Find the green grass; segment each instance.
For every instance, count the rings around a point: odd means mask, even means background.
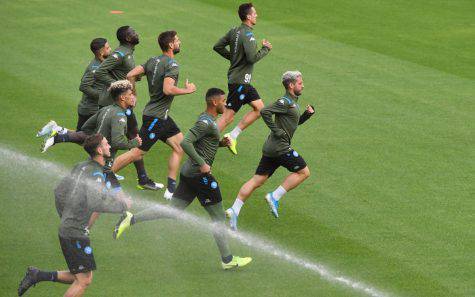
[[[318,114],[298,130],[293,141],[294,147],[307,161],[313,175],[304,184],[284,197],[280,219],[272,220],[261,197],[280,183],[286,172],[282,169],[244,206],[239,223],[241,229],[262,236],[337,272],[398,296],[475,296],[474,227],[474,114],[475,75],[473,1],[319,1],[297,0],[288,2],[255,1],[260,16],[255,32],[257,39],[268,38],[274,47],[270,55],[256,65],[253,82],[264,100],[269,103],[283,93],[278,79],[284,70],[298,69],[304,74],[305,88],[300,104],[316,104]],[[174,27],[182,38],[182,52],[176,57],[181,65],[180,86],[187,77],[197,84],[197,94],[175,98],[172,115],[182,129],[187,130],[203,108],[203,93],[210,86],[225,88],[227,63],[210,48],[237,21],[236,2],[186,0],[179,3],[150,1],[123,3],[108,1],[1,1],[0,16],[6,25],[1,35],[0,95],[4,124],[0,126],[1,146],[38,158],[59,163],[68,168],[86,157],[76,145],[57,146],[43,156],[38,151],[40,142],[32,137],[38,128],[51,117],[69,127],[75,127],[80,77],[90,58],[89,40],[104,35],[115,46],[115,29],[129,23],[141,34],[141,42],[136,51],[137,64],[158,53],[156,37],[159,32]],[[104,214],[93,229],[92,237],[98,268],[87,296],[365,296],[359,292],[326,281],[314,274],[235,242],[231,245],[237,254],[254,256],[255,261],[247,270],[229,273],[220,271],[217,250],[210,234],[173,222],[152,222],[138,226],[121,241],[113,242],[110,233],[117,216]],[[31,264],[47,269],[65,268],[57,238],[58,219],[54,208],[52,190],[55,181],[50,181],[33,169],[3,159],[0,177],[1,188],[0,296],[13,296],[26,267]],[[259,121],[243,133],[239,140],[239,155],[233,158],[226,150],[218,153],[213,172],[220,182],[226,206],[231,204],[239,188],[253,173],[260,157],[260,148],[269,130]],[[160,143],[145,158],[148,171],[155,179],[165,180],[168,149]],[[31,290],[30,296],[58,296],[66,290],[64,285],[43,283]],[[146,82],[139,85],[139,113],[147,100]],[[125,186],[134,191],[134,168],[127,168]],[[163,202],[160,194],[146,193],[148,199]],[[189,210],[205,216],[197,202]],[[126,11],[123,15],[108,14],[113,9]]]

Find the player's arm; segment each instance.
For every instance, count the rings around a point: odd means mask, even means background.
[[[245,52],[246,59],[248,62],[253,64],[257,62],[269,53],[269,52],[272,47],[270,43],[265,40],[264,39],[262,48],[257,51],[257,48],[256,41],[251,31],[249,33],[242,37],[244,50]]]
[[[279,99],[279,100],[270,105],[267,106],[261,109],[260,114],[265,123],[274,134],[280,135],[285,132],[285,131],[277,126],[274,120],[273,115],[276,114],[283,114],[287,113],[287,107],[284,99]]]
[[[163,85],[163,93],[166,95],[173,95],[171,96],[183,95],[192,93],[197,89],[193,83],[189,83],[188,78],[185,83],[185,88],[178,88],[175,84],[178,79],[179,67],[175,60],[171,60],[169,64],[165,67],[165,71]]]
[[[145,74],[145,70],[143,66],[142,65],[138,65],[129,72],[128,72],[127,76],[127,80],[129,80],[133,86],[133,91],[135,95],[136,93],[136,86],[135,88],[136,81],[139,81],[141,77]]]
[[[300,125],[307,121],[315,112],[315,108],[311,105],[307,105],[306,110],[301,115],[299,119],[299,121],[298,125]]]
[[[109,56],[101,63],[99,67],[94,74],[94,78],[108,87],[112,82],[116,81],[114,77],[110,74],[110,70],[114,69],[122,63],[123,56],[119,53],[115,52],[113,54]]]
[[[111,119],[111,146],[116,149],[120,149],[124,150],[129,149],[140,146],[141,142],[139,137],[129,140],[125,134],[125,128],[127,124],[127,117],[122,113],[118,113],[113,115]]]
[[[230,51],[226,48],[230,43],[230,38],[229,38],[231,31],[229,31],[226,35],[219,39],[215,45],[214,44],[213,50],[215,51],[223,57],[228,60],[231,60],[232,56]]]
[[[97,125],[97,120],[99,112],[97,112],[92,116],[85,122],[81,128],[82,131],[88,135],[93,134]]]
[[[82,78],[80,83],[79,90],[90,98],[95,99],[93,100],[98,101],[100,93],[98,90],[93,88],[94,78],[94,74],[95,70],[93,69],[87,69]]]
[[[207,165],[205,161],[196,151],[193,144],[207,134],[208,124],[200,120],[187,132],[182,142],[181,141],[181,146],[184,152],[195,162],[201,166]]]
[[[85,188],[86,186],[86,197],[87,207],[94,212],[103,213],[105,212],[110,213],[120,213],[126,210],[131,207],[131,202],[130,198],[126,197],[124,193],[120,190],[104,190],[102,180],[96,180],[94,176],[91,175],[86,181]]]

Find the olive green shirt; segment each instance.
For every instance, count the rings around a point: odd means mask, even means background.
[[[95,80],[102,86],[103,90],[100,95],[99,100],[99,107],[107,106],[113,104],[113,100],[107,90],[110,86],[112,82],[126,79],[127,74],[135,67],[135,63],[133,54],[134,50],[133,48],[126,45],[121,45],[117,48],[116,48],[112,54],[102,62],[96,71],[94,76]]]
[[[102,91],[102,86],[94,83],[94,74],[97,69],[101,63],[97,58],[94,58],[87,67],[83,75],[80,83],[79,90],[83,93],[82,98],[78,105],[78,114],[85,116],[92,115],[98,111],[98,104],[99,96]]]
[[[199,116],[199,117],[195,124],[186,134],[181,144],[184,151],[189,157],[181,168],[181,174],[188,177],[193,177],[201,174],[200,167],[205,163],[212,166],[217,150],[219,146],[220,138],[219,130],[215,121],[217,119],[205,112]]]
[[[86,228],[93,212],[98,212],[121,213],[127,209],[125,203],[116,199],[114,191],[108,188],[106,184],[102,166],[94,160],[88,160],[75,166],[69,175],[61,180],[59,184],[54,191],[56,208],[61,220],[59,228],[59,235],[64,238],[88,238],[85,228]]]
[[[164,78],[169,77],[174,79],[174,85],[177,86],[179,74],[179,66],[176,60],[166,55],[163,55],[151,58],[141,66],[143,67],[147,78],[150,98],[150,100],[146,105],[143,112],[144,115],[156,118],[165,119],[167,118],[174,96],[172,95],[164,95],[163,90]]]
[[[99,111],[86,121],[82,128],[82,129],[86,134],[101,133],[108,141],[111,147],[111,155],[113,158],[118,150],[127,150],[138,146],[138,140],[136,139],[129,140],[126,135],[127,131],[127,118],[126,113],[131,111],[127,109],[126,110],[114,103],[114,104],[101,108]]]
[[[228,84],[250,84],[254,65],[257,62],[269,53],[270,49],[266,47],[257,50],[257,43],[251,28],[245,24],[242,24],[238,27],[234,27],[214,45],[213,49],[226,59],[230,61],[230,67],[228,71]],[[229,45],[229,50],[225,47]]]
[[[262,118],[271,131],[271,132],[263,146],[263,155],[270,157],[277,157],[288,152],[291,148],[291,140],[299,124],[300,116],[300,110],[298,103],[298,97],[293,97],[287,93],[275,102],[263,108],[260,113],[261,113]],[[273,118],[273,114],[275,118],[275,122]]]

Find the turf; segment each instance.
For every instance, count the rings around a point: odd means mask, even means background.
[[[255,1],[260,16],[255,31],[256,39],[268,38],[274,47],[270,55],[256,65],[253,83],[265,101],[270,102],[282,94],[279,78],[284,70],[298,69],[304,74],[305,88],[300,104],[316,104],[318,115],[298,129],[292,144],[309,164],[312,175],[304,184],[284,197],[280,218],[276,220],[269,215],[262,196],[277,186],[287,172],[280,170],[244,207],[239,223],[241,229],[262,236],[337,272],[396,296],[475,296],[473,283],[475,239],[473,224],[474,202],[474,115],[475,73],[473,11],[473,1],[322,1],[296,0],[291,2]],[[182,51],[177,58],[181,66],[180,85],[186,77],[197,84],[197,94],[175,98],[172,115],[184,132],[203,108],[203,93],[211,86],[226,88],[226,62],[211,50],[213,43],[237,22],[236,1],[185,1],[179,3],[150,1],[131,2],[93,1],[1,1],[0,16],[6,25],[1,34],[0,94],[4,124],[0,125],[1,147],[70,167],[86,156],[74,145],[57,146],[43,156],[38,150],[40,142],[32,137],[38,128],[51,117],[69,127],[75,127],[79,80],[90,58],[88,43],[93,37],[104,36],[115,46],[114,32],[119,25],[130,24],[141,34],[141,42],[136,51],[137,64],[158,53],[156,38],[158,32],[172,28],[177,30],[182,40]],[[220,271],[217,251],[210,234],[173,222],[152,222],[135,227],[122,241],[113,242],[110,233],[117,216],[103,215],[92,230],[92,237],[98,268],[87,296],[365,296],[360,292],[327,281],[312,273],[236,242],[231,243],[237,254],[254,256],[254,262],[246,270],[228,273]],[[63,268],[64,263],[57,240],[58,219],[54,208],[52,192],[56,180],[4,157],[0,175],[1,218],[0,235],[0,296],[13,296],[26,267],[31,264],[47,269]],[[233,158],[226,150],[218,153],[213,172],[220,182],[226,206],[232,203],[239,188],[253,173],[260,157],[260,148],[269,130],[259,121],[243,133],[239,140],[239,155]],[[168,148],[158,144],[145,159],[150,176],[165,181]],[[64,285],[44,283],[31,290],[30,296],[58,296],[65,291]],[[134,169],[127,167],[125,186],[134,194]],[[139,85],[139,112],[147,101],[146,82]],[[161,194],[146,193],[146,199],[162,202]],[[196,202],[189,211],[205,216]],[[109,10],[123,10],[125,14],[111,15]]]

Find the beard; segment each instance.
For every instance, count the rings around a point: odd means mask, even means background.
[[[138,36],[134,36],[130,39],[130,43],[135,46],[135,45],[139,44],[139,38]]]
[[[173,54],[176,54],[180,52],[180,48],[177,48],[173,49]]]
[[[294,89],[294,93],[296,96],[300,96],[302,92],[302,90],[297,91],[295,90]]]

